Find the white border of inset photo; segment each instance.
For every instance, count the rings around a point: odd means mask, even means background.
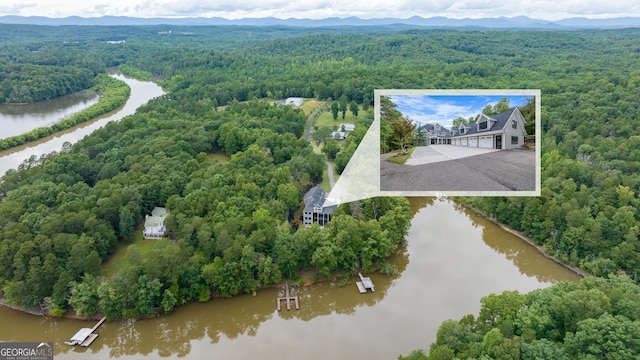
[[[374,91],[374,108],[375,112],[374,121],[331,191],[327,196],[323,206],[330,206],[378,196],[540,196],[540,154],[541,134],[540,129],[541,91],[528,89],[518,90],[511,89],[497,90],[444,90],[422,89],[380,89]],[[523,191],[490,191],[476,190],[468,191],[464,190],[456,191],[433,189],[426,189],[418,191],[381,191],[380,182],[381,172],[380,96],[395,96],[393,95],[422,96],[450,96],[454,95],[477,96],[535,96],[535,184],[534,189]]]
[[[427,146],[417,147],[416,151],[420,150],[420,154],[415,153],[402,165],[390,164],[385,160],[379,160],[379,164],[386,167],[380,170],[380,194],[386,196],[540,196],[540,126],[541,94],[540,90],[519,89],[475,90],[390,89],[375,91],[375,119],[370,130],[381,134],[380,103],[381,96],[408,104],[405,108],[397,108],[405,119],[432,135],[425,134]],[[492,174],[491,168],[481,172],[479,166],[474,170],[473,161],[484,157],[490,163],[503,155],[480,155],[493,151],[519,151],[524,141],[518,140],[518,149],[510,149],[507,139],[509,128],[506,133],[492,136],[490,147],[495,150],[483,149],[478,139],[484,132],[494,133],[490,125],[488,130],[481,130],[474,121],[464,126],[452,128],[450,124],[456,117],[466,119],[466,115],[479,116],[478,104],[490,105],[489,100],[494,102],[503,97],[508,99],[533,97],[535,102],[535,150],[523,150],[533,152],[531,169],[526,169],[526,185],[514,184],[517,179],[508,179],[513,183],[501,182],[500,173]],[[510,164],[497,162],[496,166],[504,172],[510,167],[523,166],[516,163]],[[487,122],[498,125],[505,125],[501,130],[508,127],[498,114],[499,124],[491,116]],[[511,110],[524,104],[514,104],[506,115],[522,119]],[[458,160],[469,155],[481,157],[463,162]],[[419,111],[409,113],[408,108]],[[496,144],[497,137],[503,141]],[[430,144],[438,145],[429,149]],[[436,147],[443,151],[437,152]],[[420,176],[419,180],[413,177]],[[525,125],[521,123],[517,127]]]

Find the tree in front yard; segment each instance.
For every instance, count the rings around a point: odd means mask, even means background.
[[[400,118],[392,121],[391,124],[395,138],[401,147],[401,154],[406,154],[407,152],[406,147],[410,142],[413,136],[416,125],[408,119],[404,118]]]

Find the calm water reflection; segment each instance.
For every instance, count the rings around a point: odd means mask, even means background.
[[[0,104],[0,139],[22,134],[38,128],[50,126],[98,102],[98,95],[79,92],[49,100],[21,105]]]
[[[411,199],[415,213],[407,243],[391,260],[401,270],[397,277],[391,278],[378,274],[371,275],[376,287],[376,293],[359,294],[353,282],[344,288],[328,282],[308,287],[297,287],[292,291],[300,297],[300,310],[276,312],[275,301],[282,291],[278,289],[259,290],[256,297],[247,295],[182,306],[170,315],[147,320],[106,323],[98,331],[100,336],[90,348],[71,348],[61,343],[87,323],[69,320],[49,320],[4,309],[0,309],[0,323],[12,325],[0,327],[0,340],[56,341],[56,359],[85,359],[88,353],[95,359],[121,358],[126,359],[148,358],[283,359],[393,359],[416,348],[426,348],[434,341],[438,325],[448,318],[458,319],[469,313],[478,313],[480,298],[490,293],[506,290],[530,291],[561,280],[578,281],[576,275],[544,257],[517,238],[489,222],[457,207],[449,200]]]
[[[110,74],[116,78],[124,81],[131,87],[131,94],[125,105],[115,110],[97,118],[39,140],[0,152],[0,176],[4,175],[8,169],[16,169],[26,160],[33,156],[38,158],[42,155],[61,150],[64,143],[69,143],[73,144],[91,133],[111,121],[118,121],[124,117],[135,113],[136,109],[150,100],[164,94],[163,90],[155,83],[148,81],[141,81],[125,77],[121,74]]]

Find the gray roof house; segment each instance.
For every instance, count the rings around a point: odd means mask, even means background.
[[[290,97],[284,100],[285,105],[289,105],[297,107],[299,107],[303,104],[304,100],[303,98],[299,97]]]
[[[146,239],[159,239],[164,237],[166,232],[166,228],[164,224],[164,220],[169,214],[165,208],[161,207],[155,207],[151,213],[151,215],[146,215],[144,227],[143,236]]]
[[[333,131],[330,135],[332,139],[337,140],[344,140],[348,134],[350,132],[355,130],[355,124],[340,124],[337,131]]]
[[[421,126],[416,131],[426,135],[427,144],[451,144],[451,139],[452,134],[450,130],[442,126],[438,123],[434,124],[428,124]]]
[[[316,221],[320,226],[324,226],[331,219],[331,215],[337,206],[335,205],[323,207],[325,200],[325,192],[318,186],[314,186],[305,194],[303,199],[305,206],[302,217],[303,225],[307,227],[312,225]]]
[[[475,123],[467,124],[462,124],[456,129],[452,129],[453,133],[450,144],[460,146],[465,146],[495,149],[509,149],[520,148],[524,143],[524,136],[527,135],[524,125],[525,121],[517,106],[506,111],[491,116],[483,114],[479,115]]]
[[[347,133],[345,132],[339,131],[335,131],[331,133],[330,137],[334,140],[345,140]]]
[[[342,123],[344,124],[340,124],[340,125],[338,128],[339,132],[340,131],[348,132],[356,130],[355,129],[355,124]]]

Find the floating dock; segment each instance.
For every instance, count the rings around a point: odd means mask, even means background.
[[[106,317],[104,317],[92,328],[82,328],[70,339],[65,341],[65,344],[73,346],[78,346],[87,347],[99,336],[93,332],[99,327],[106,321]]]
[[[361,281],[355,283],[360,293],[366,293],[370,288],[372,292],[375,292],[375,289],[373,283],[369,277],[365,277],[360,273],[358,273],[359,277],[360,277]]]
[[[281,302],[283,299],[286,303],[287,310],[291,310],[291,301],[294,301],[294,303],[296,310],[299,310],[299,307],[298,296],[290,296],[289,286],[288,283],[285,283],[285,297],[278,297],[277,300],[277,310],[281,312]]]

